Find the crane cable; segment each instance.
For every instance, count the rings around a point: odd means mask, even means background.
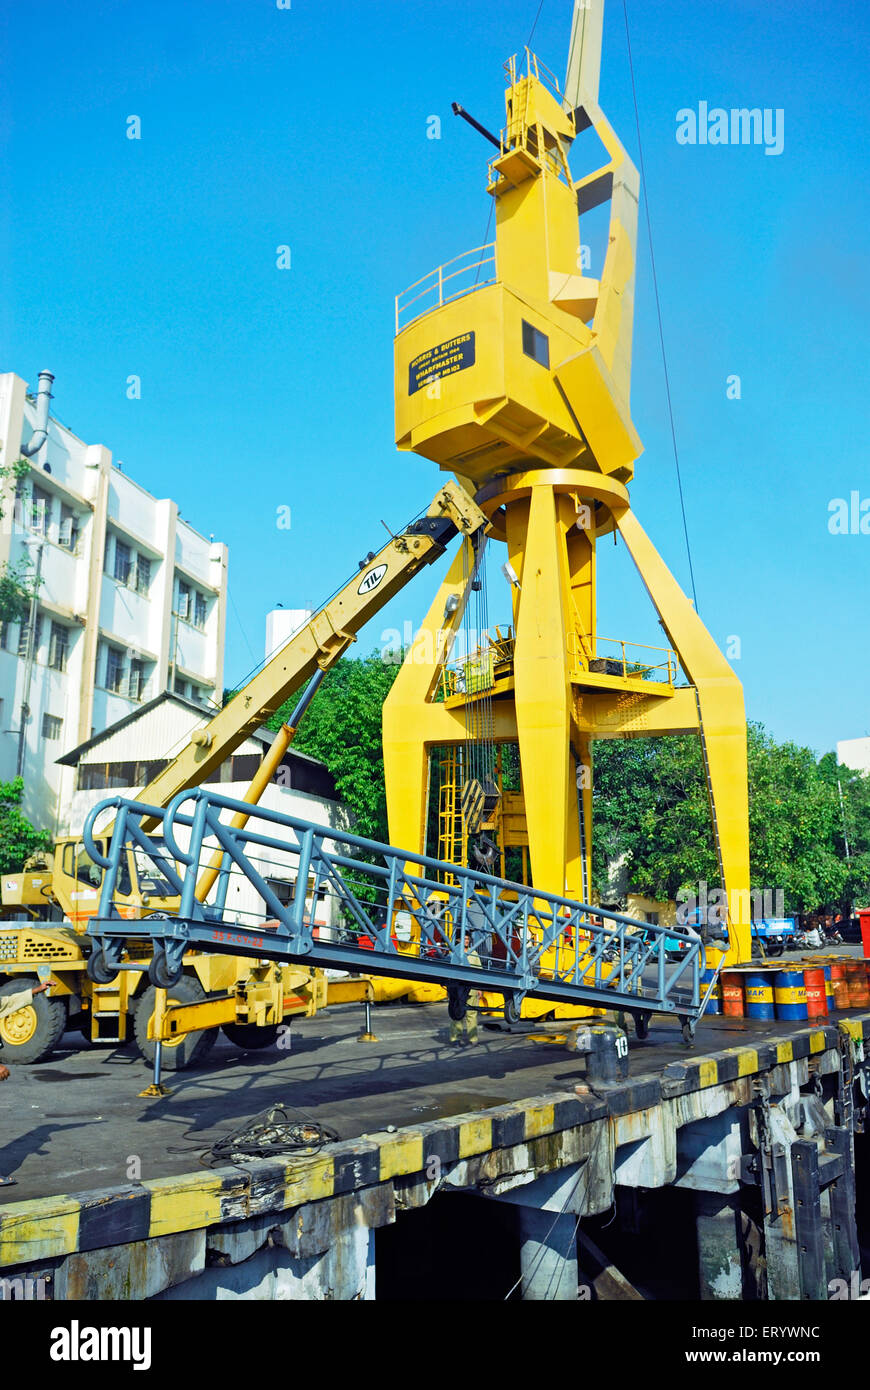
[[[631,84],[635,116],[641,181],[644,192],[644,207],[659,335],[664,374],[667,404],[680,503],[694,607],[698,613],[697,596],[679,459],[662,317],[652,233],[647,180],[645,170],[639,112],[628,21],[627,0],[623,0],[623,7]]]

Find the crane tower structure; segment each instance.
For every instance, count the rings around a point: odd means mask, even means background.
[[[642,446],[629,407],[639,188],[638,173],[598,104],[604,0],[576,0],[564,90],[530,51],[506,64],[505,124],[488,167],[487,191],[494,201],[495,241],[425,276],[396,300],[395,397],[397,446],[428,458],[460,479],[489,519],[489,546],[502,546],[513,626],[481,635],[477,650],[457,664],[450,655],[471,597],[481,584],[481,543],[464,540],[406,657],[383,709],[383,739],[391,842],[419,854],[425,851],[432,755],[447,761],[440,841],[460,856],[482,831],[490,848],[519,847],[531,886],[588,903],[591,899],[592,741],[691,733],[700,736],[722,884],[728,898],[729,961],[748,959],[750,934],[746,724],[741,684],[644,531],[631,506],[629,486]],[[632,649],[597,632],[596,558],[599,541],[613,533],[624,541],[660,619],[670,647]],[[586,273],[577,217],[609,203],[608,243],[598,279]],[[507,791],[499,774],[502,750],[519,747],[520,786]],[[597,135],[606,160],[577,178],[572,171]],[[483,766],[468,754],[475,739],[490,750]]]

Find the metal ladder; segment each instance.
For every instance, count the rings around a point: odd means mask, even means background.
[[[458,772],[458,749],[452,746],[439,761],[439,859],[452,865],[462,862],[464,858],[464,828],[459,795]],[[445,876],[445,882],[454,882],[454,874]]]

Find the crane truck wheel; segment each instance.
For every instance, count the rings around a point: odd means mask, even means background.
[[[163,1043],[161,1054],[161,1063],[164,1070],[182,1070],[203,1060],[216,1042],[218,1029],[212,1028],[181,1035],[178,1039]],[[153,1064],[155,1044],[147,1035],[148,1025],[154,1013],[156,988],[151,984],[138,999],[134,1017],[134,1030],[136,1043],[141,1054],[149,1065]],[[184,975],[167,992],[167,1003],[194,1003],[206,998],[205,991],[194,976]]]
[[[223,1024],[222,1030],[226,1037],[237,1046],[245,1050],[263,1050],[274,1045],[279,1035],[279,1025]]]
[[[45,992],[35,996],[30,1004],[0,1020],[0,1040],[3,1046],[0,1058],[11,1065],[35,1062],[52,1052],[65,1030],[67,1019],[67,1008],[64,999],[47,997]],[[20,992],[37,981],[22,976],[7,980],[0,986],[0,1004],[6,997]]]

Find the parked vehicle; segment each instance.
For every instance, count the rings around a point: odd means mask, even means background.
[[[759,953],[774,957],[781,955],[787,949],[792,949],[797,943],[797,930],[795,918],[790,917],[765,919],[753,924],[751,929],[753,941],[759,943]]]

